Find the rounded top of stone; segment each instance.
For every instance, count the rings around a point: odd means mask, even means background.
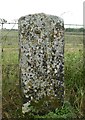
[[[22,16],[20,19],[19,17],[19,21],[25,21],[29,20],[29,19],[34,17],[35,19],[37,17],[42,19],[42,17],[47,18],[54,19],[52,20],[58,21],[62,21],[60,22],[64,23],[63,19],[58,16],[46,14],[44,13],[38,13],[34,14],[30,14],[25,16]]]

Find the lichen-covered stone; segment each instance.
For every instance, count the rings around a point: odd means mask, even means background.
[[[63,70],[64,62],[64,25],[63,20],[56,16],[48,15],[42,13],[40,14],[35,14],[22,17],[19,20],[19,35],[20,55],[20,72],[21,76],[20,77],[22,92],[23,101],[23,105],[22,109],[23,113],[32,111],[33,108],[34,112],[34,113],[45,114],[49,112],[54,110],[59,107],[62,106],[64,97],[64,68]]]

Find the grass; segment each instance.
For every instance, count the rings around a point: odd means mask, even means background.
[[[75,109],[79,111],[80,114],[81,109],[80,109],[82,98],[82,92],[84,92],[83,89],[83,48],[81,44],[81,48],[79,45],[79,47],[71,48],[71,51],[70,48],[68,49],[67,49],[68,47],[66,47],[65,56],[65,89],[66,95],[65,93],[66,97],[65,95],[66,98],[65,99],[69,101],[74,108],[77,108]]]
[[[2,75],[3,79],[3,84],[2,88],[3,100],[2,98],[3,106],[3,116],[6,118],[19,118],[19,117],[21,113],[21,99],[20,92],[19,87],[20,89],[19,84],[19,77],[18,73],[19,75],[18,65],[16,64],[12,65],[14,64],[9,64],[11,65],[3,65],[3,69],[2,73],[3,71],[3,77]]]
[[[19,60],[19,54],[18,49],[12,48],[3,48],[3,55],[2,53],[3,64],[9,64],[7,65],[12,64],[18,64]]]
[[[56,108],[55,113],[53,112],[48,113],[47,115],[43,116],[36,115],[35,118],[49,118],[51,120],[52,119],[56,119],[54,118],[61,119],[59,118],[64,119],[69,119],[73,118],[71,117],[76,118],[76,115],[74,110],[68,101],[65,101],[63,106],[61,107],[63,108],[57,109]]]
[[[28,115],[35,118],[35,119],[42,118],[69,118],[67,119],[72,118],[79,117],[82,115],[81,110],[82,97],[83,89],[83,43],[83,38],[82,34],[77,35],[73,35],[75,33],[71,33],[72,35],[69,35],[67,32],[65,35],[65,52],[64,56],[65,60],[65,68],[64,66],[65,72],[65,101],[63,106],[61,109],[54,111],[56,112],[51,112],[44,116],[38,116],[40,115],[33,116],[32,114]],[[18,62],[19,64],[18,58],[19,54],[18,47],[18,35],[17,31],[8,31],[4,30],[2,35],[6,37],[3,37],[3,45],[2,64],[2,70],[3,76],[2,74],[3,80],[2,88],[3,94],[3,117],[8,119],[11,118],[24,118],[24,120],[26,116],[22,116],[21,110],[22,100],[20,95],[19,78],[19,71]],[[8,36],[7,34],[9,32]]]

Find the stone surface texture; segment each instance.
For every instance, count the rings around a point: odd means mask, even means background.
[[[19,21],[19,33],[20,59],[20,80],[22,95],[23,101],[22,112],[24,113],[28,112],[32,112],[32,111],[36,114],[45,114],[51,111],[53,111],[57,108],[61,107],[63,103],[64,97],[64,23],[62,19],[56,16],[51,15],[47,15],[43,13],[39,13],[39,14],[28,15],[20,18]]]

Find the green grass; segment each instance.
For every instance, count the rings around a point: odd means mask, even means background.
[[[65,58],[65,90],[66,94],[65,95],[65,99],[69,101],[74,108],[77,108],[75,109],[80,111],[78,112],[82,111],[80,109],[81,102],[82,100],[82,91],[84,94],[83,81],[83,48],[82,44],[81,46],[79,46],[72,48],[68,47],[68,45],[66,45]]]
[[[3,112],[3,117],[8,118],[19,118],[21,114],[21,101],[22,103],[20,93],[19,78],[19,74],[18,76],[19,72],[19,69],[17,64],[12,64],[6,65],[6,64],[1,67],[3,68],[2,71],[3,76],[2,74],[3,79],[2,92],[3,97],[2,101],[3,103],[3,107],[2,112],[3,110],[2,114]]]
[[[0,30],[1,34],[0,39],[4,48],[9,48],[7,47],[12,48],[18,48],[18,31],[17,30],[13,30],[9,31],[11,30],[7,30],[3,29],[5,30],[1,31]]]
[[[83,88],[83,37],[80,33],[80,35],[70,35],[66,33],[65,36],[65,51],[64,56],[65,60],[65,68],[64,66],[65,72],[65,101],[63,106],[61,109],[54,111],[56,112],[51,112],[44,116],[41,116],[37,115],[36,114],[35,119],[40,118],[69,118],[82,116],[81,115],[80,105],[82,96]],[[9,31],[4,30],[3,32],[3,36],[5,35],[5,37],[3,37],[3,49],[2,59],[3,81],[3,87],[2,85],[3,91],[3,117],[8,118],[18,118],[23,117],[21,113],[21,108],[22,100],[20,95],[19,78],[19,69],[18,65],[19,63],[18,58],[19,54],[18,47],[18,35],[17,31]],[[29,116],[34,117],[31,113]],[[8,36],[7,34],[6,36],[7,32],[9,32]]]
[[[12,64],[18,64],[19,60],[19,53],[18,49],[14,48],[3,48],[3,52],[2,56],[3,64],[9,64],[7,65]]]
[[[67,44],[71,44],[76,45],[83,44],[83,35],[82,34],[78,35],[77,35],[73,33],[67,34],[69,33],[65,33],[65,43]],[[78,34],[78,33],[77,32],[77,34]]]
[[[50,120],[53,119],[57,118],[58,119],[68,119],[68,120],[72,118],[76,118],[76,115],[74,110],[68,101],[65,101],[62,107],[63,108],[57,109],[56,108],[55,113],[53,112],[51,112],[46,115],[42,116],[37,115],[33,118],[49,118]]]

